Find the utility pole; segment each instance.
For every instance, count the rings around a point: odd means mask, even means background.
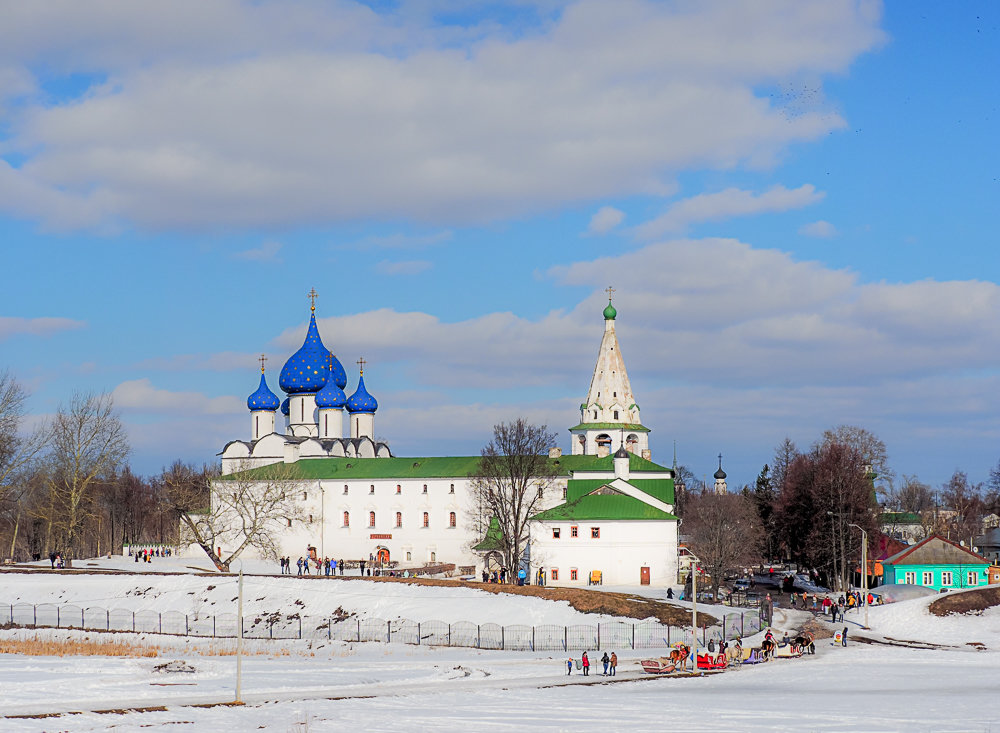
[[[697,562],[691,565],[692,593],[692,623],[693,643],[691,652],[695,670],[697,669],[697,650],[698,646],[697,629]]]
[[[849,526],[854,527],[860,530],[862,534],[862,572],[863,604],[865,608],[865,623],[864,628],[868,630],[869,626],[868,579],[867,552],[868,541],[867,540],[867,533],[863,528],[856,524],[850,523]]]
[[[242,654],[243,632],[243,573],[241,567],[239,572],[238,589],[237,640],[237,666],[236,687],[235,702],[242,705]]]

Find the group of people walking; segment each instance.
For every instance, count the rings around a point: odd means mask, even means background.
[[[575,663],[578,669],[582,671],[583,676],[589,676],[591,663],[589,659],[588,653],[584,651],[580,660],[574,660],[571,656],[567,661],[567,675],[571,675]],[[603,665],[603,676],[616,676],[616,670],[618,662],[617,654],[612,651],[610,655],[605,651],[600,661]]]
[[[810,610],[815,613],[822,612],[824,616],[828,616],[831,623],[837,623],[838,619],[842,621],[847,610],[860,607],[866,604],[875,605],[882,603],[881,597],[869,592],[867,596],[859,591],[851,591],[845,594],[841,594],[837,600],[827,596],[821,598],[815,594],[811,595],[804,591],[800,594],[796,593],[791,594],[790,602],[792,608],[800,607],[804,610]]]
[[[299,557],[295,564],[297,567],[297,575],[311,575],[314,568],[317,575],[337,575],[339,570],[340,575],[344,575],[345,563],[344,559],[338,560],[326,557],[321,559],[308,557]],[[281,574],[291,574],[291,567],[292,563],[289,557],[280,557],[279,561],[281,569]],[[364,564],[362,561],[362,568]]]

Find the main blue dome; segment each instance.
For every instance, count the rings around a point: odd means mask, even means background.
[[[277,396],[267,387],[265,376],[262,372],[258,389],[248,397],[247,402],[248,409],[252,411],[263,410],[273,411],[278,409],[280,403]]]
[[[324,345],[320,336],[313,313],[311,317],[305,340],[301,348],[292,355],[284,365],[280,373],[279,382],[281,389],[290,394],[318,392],[325,384],[329,368],[328,364],[331,353]]]
[[[323,387],[315,396],[315,403],[317,408],[343,408],[347,399],[343,389],[337,383],[331,364],[331,368],[328,372],[327,381]]]
[[[373,413],[378,409],[378,404],[374,397],[369,394],[366,389],[362,374],[359,379],[359,384],[357,389],[353,395],[345,401],[348,412],[355,413]]]

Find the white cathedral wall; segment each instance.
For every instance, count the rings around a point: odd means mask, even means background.
[[[539,568],[544,568],[547,584],[561,586],[587,586],[592,569],[601,571],[603,585],[640,585],[642,567],[650,567],[650,584],[659,586],[672,585],[677,582],[677,521],[580,520],[560,522],[537,522],[532,524],[532,578],[536,575]],[[591,538],[591,528],[599,528],[600,538]],[[553,528],[560,528],[560,539],[553,539]],[[551,580],[551,569],[558,569],[558,580]],[[571,537],[572,526],[578,527],[578,538]],[[571,571],[577,569],[577,578],[573,581]]]

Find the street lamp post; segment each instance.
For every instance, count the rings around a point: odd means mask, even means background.
[[[868,580],[867,551],[867,532],[857,524],[849,523],[848,526],[856,528],[860,530],[862,534],[862,581],[863,597],[862,601],[865,608],[865,629],[869,628]]]

